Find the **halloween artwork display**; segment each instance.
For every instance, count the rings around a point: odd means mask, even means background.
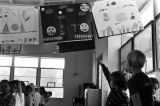
[[[9,44],[4,44],[6,45],[1,44],[0,47],[0,54],[20,54],[21,52],[21,45],[11,44],[13,45]]]
[[[27,7],[21,6],[13,6],[1,5],[0,8],[0,44],[39,44],[39,28],[38,9],[32,6],[25,6]]]
[[[120,34],[120,35],[125,33],[138,32],[138,31],[143,29],[143,27],[142,23],[140,19],[140,15],[137,7],[136,2],[135,0],[104,0],[102,1],[98,1],[94,3],[92,10],[94,19],[96,24],[98,35],[100,37],[111,36]]]
[[[91,12],[90,5],[84,3],[82,4],[71,4],[48,6],[42,6],[40,7],[42,23],[43,35],[44,41],[45,43],[52,42],[65,41],[84,40],[92,39],[93,35],[92,32],[91,23],[93,18]]]

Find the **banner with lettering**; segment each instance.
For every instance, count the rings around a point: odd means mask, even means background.
[[[39,44],[39,23],[38,9],[32,6],[15,6],[1,5],[0,8],[0,44]]]
[[[45,6],[41,6],[40,8],[41,14],[42,26],[44,42],[46,43],[50,42],[67,41],[84,40],[88,39],[92,39],[93,37],[91,22],[93,21],[93,17],[92,17],[90,5],[88,4],[82,3],[84,4],[69,4],[61,5]]]
[[[135,0],[102,0],[104,1],[99,1],[95,2],[92,9],[93,15],[97,29],[98,33],[98,36],[101,37],[111,36],[121,34],[119,35],[126,33],[136,32],[143,29],[143,27],[142,23],[140,19],[140,15],[137,7],[136,2]]]

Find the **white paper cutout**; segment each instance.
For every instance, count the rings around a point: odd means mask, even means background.
[[[143,29],[143,27],[142,23],[140,19],[140,15],[138,9],[136,5],[135,0],[105,0],[101,1],[98,1],[94,3],[92,10],[94,18],[98,33],[98,36],[101,37],[110,36],[120,34],[133,32],[138,31]]]
[[[37,9],[32,6],[13,6],[1,5],[0,8],[0,44],[39,44],[39,28],[38,9]]]

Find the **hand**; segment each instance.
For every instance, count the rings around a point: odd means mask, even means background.
[[[97,59],[97,63],[101,65],[102,64],[103,64],[102,60],[101,59]]]

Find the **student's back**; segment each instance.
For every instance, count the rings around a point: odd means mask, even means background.
[[[132,73],[133,76],[132,77],[128,82],[128,86],[130,94],[131,100],[133,104],[133,106],[153,106],[152,88],[152,82],[148,76],[144,73],[143,73],[141,69],[142,69],[144,65],[146,60],[146,56],[142,52],[138,50],[135,50],[131,52],[127,55],[128,71]]]
[[[141,101],[142,106],[152,106],[153,99],[152,96],[152,90],[151,81],[147,75],[145,73],[141,72],[136,74],[128,81],[128,86],[130,93],[131,96],[137,93],[139,93]]]

